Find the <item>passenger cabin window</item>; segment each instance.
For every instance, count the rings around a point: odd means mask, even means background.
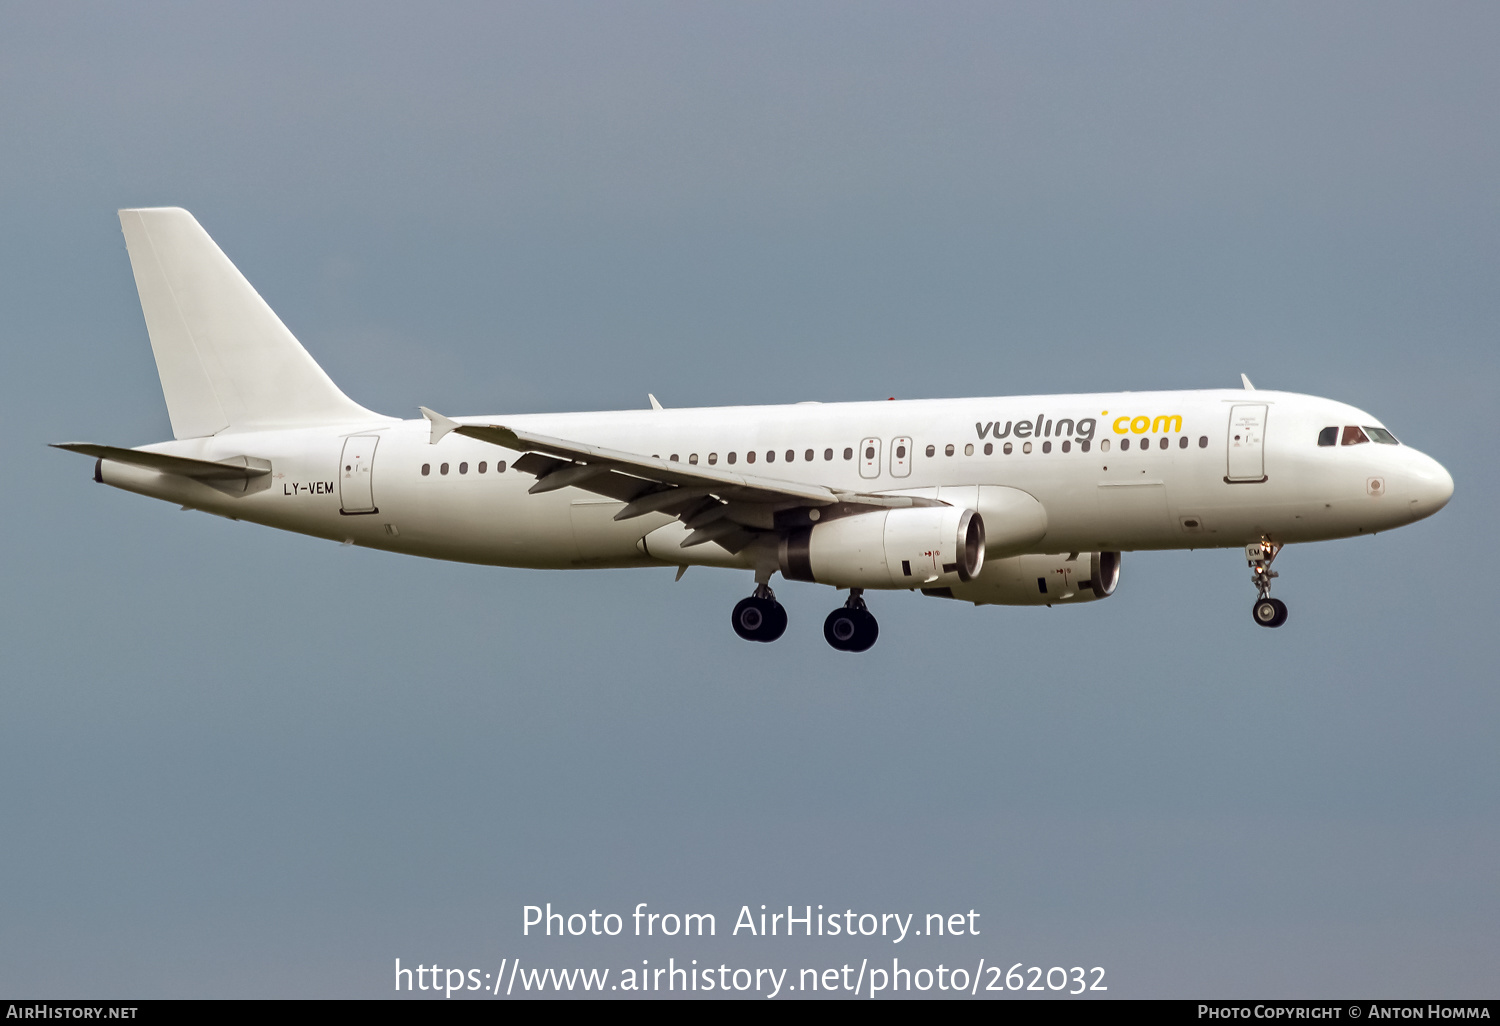
[[[459,474],[467,474],[469,466],[467,462],[461,462],[459,465]]]
[[[1005,442],[1003,448],[1003,454],[1008,455],[1013,454],[1013,443],[1009,442]]]
[[[1321,447],[1328,447],[1335,446],[1338,440],[1339,430],[1338,426],[1330,426],[1322,429],[1319,433],[1317,443]]]
[[[698,454],[694,453],[689,455],[688,461],[690,465],[696,465],[698,462]]]
[[[853,451],[852,447],[846,447],[843,452],[843,459],[847,461],[853,459]]]
[[[726,460],[728,464],[732,465],[737,462],[737,452],[732,451],[727,454]]]
[[[825,461],[831,461],[834,456],[834,452],[832,448],[826,448],[824,452],[824,457]]]
[[[984,455],[988,456],[993,454],[993,444],[989,442],[985,443],[983,451]]]
[[[934,457],[936,451],[934,445],[927,445],[925,451],[925,455],[928,457]]]
[[[424,463],[421,468],[421,472],[422,476],[429,476],[431,471],[431,464]]]
[[[1393,434],[1383,428],[1366,425],[1364,430],[1374,443],[1396,445],[1400,444]]]
[[[477,467],[477,471],[480,475],[486,473],[487,469],[487,461],[481,461]]]
[[[1359,426],[1349,425],[1344,427],[1342,435],[1341,444],[1346,446],[1370,442],[1368,438]]]
[[[716,465],[718,458],[718,454],[712,452],[707,455],[707,463],[711,466]]]
[[[805,460],[810,462],[814,460],[815,456],[814,450],[809,449],[805,451],[804,458]]]

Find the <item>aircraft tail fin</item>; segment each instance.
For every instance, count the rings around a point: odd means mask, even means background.
[[[187,210],[177,208],[122,209],[119,214],[173,430],[176,438],[200,437],[225,432],[349,423],[379,417],[344,395]]]

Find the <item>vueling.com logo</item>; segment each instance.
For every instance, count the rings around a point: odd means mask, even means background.
[[[1153,418],[1147,415],[1132,416],[1128,414],[1116,417],[1112,423],[1112,430],[1117,434],[1178,433],[1182,431],[1182,415],[1160,415]],[[1102,415],[1108,417],[1109,411],[1102,411]]]
[[[976,431],[980,440],[989,437],[999,440],[1013,437],[1022,439],[1076,436],[1076,441],[1085,442],[1093,439],[1099,422],[1095,417],[1077,418],[1060,417],[1055,420],[1040,413],[1035,420],[976,422]],[[1180,414],[1152,416],[1128,414],[1116,417],[1112,423],[1108,420],[1110,410],[1103,410],[1101,415],[1117,435],[1178,433],[1182,431],[1183,419]]]

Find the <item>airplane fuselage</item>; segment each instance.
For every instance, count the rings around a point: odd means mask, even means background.
[[[923,495],[956,505],[970,504],[979,485],[1018,489],[1034,496],[1045,510],[1046,531],[1028,552],[1239,547],[1267,536],[1285,544],[1386,531],[1429,515],[1446,503],[1452,482],[1435,460],[1400,444],[1317,444],[1327,427],[1380,426],[1371,415],[1333,400],[1268,390],[1179,391],[628,411],[510,416],[506,424],[564,438],[580,438],[693,466],[732,468],[855,491]],[[431,445],[428,421],[379,419],[345,426],[229,433],[144,447],[151,451],[216,461],[246,455],[270,461],[273,469],[261,489],[234,495],[200,482],[105,461],[104,482],[219,515],[382,550],[481,564],[545,568],[625,567],[699,562],[690,549],[653,559],[640,540],[675,519],[661,512],[623,521],[612,519],[624,503],[572,488],[529,495],[534,479],[507,467],[520,453],[456,434]]]

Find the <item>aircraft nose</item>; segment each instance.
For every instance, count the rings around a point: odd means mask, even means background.
[[[1453,495],[1454,481],[1448,471],[1440,464],[1430,457],[1423,455],[1411,472],[1409,484],[1412,500],[1422,516],[1431,515],[1445,506]]]

